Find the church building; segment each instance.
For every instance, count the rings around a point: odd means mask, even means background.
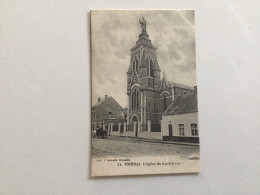
[[[177,96],[193,93],[194,88],[192,87],[168,81],[164,74],[161,79],[161,71],[157,57],[157,48],[152,43],[146,30],[146,22],[144,18],[140,21],[142,31],[135,45],[130,50],[131,52],[129,68],[127,74],[127,88],[128,102],[127,125],[127,129],[125,133],[126,136],[150,138],[151,139],[162,139],[161,126],[162,115]]]

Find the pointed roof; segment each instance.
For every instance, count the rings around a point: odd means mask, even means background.
[[[106,99],[105,98],[103,99],[99,102],[98,102],[91,107],[93,108],[98,107],[100,105],[104,103]],[[110,97],[109,96],[109,98],[110,98]]]
[[[106,98],[105,98],[101,100],[102,101],[96,103],[96,104],[91,107],[93,108],[102,109],[103,112],[107,113],[111,111],[113,111],[113,117],[111,118],[105,117],[102,119],[124,119],[124,114],[123,109],[115,99],[111,96]]]
[[[105,102],[113,102],[118,106],[119,106],[122,111],[122,108],[116,100],[111,96],[103,99],[99,102],[98,102],[91,107],[94,108],[99,106]]]
[[[163,89],[169,89],[170,85],[169,85],[165,76],[165,74],[163,71],[163,77],[161,81],[161,84],[159,90],[161,91]]]
[[[129,50],[131,51],[138,47],[138,46],[143,45],[151,48],[156,50],[157,48],[153,46],[150,39],[149,40],[149,36],[146,31],[141,31],[143,32],[139,35],[139,39],[136,41],[136,45],[132,48]]]
[[[189,113],[198,112],[197,98],[197,94],[195,91],[194,93],[186,95],[180,95],[176,97],[163,114],[164,115],[175,115]]]
[[[170,86],[168,83],[167,78],[166,80],[165,72],[163,72],[163,77],[161,81],[160,88],[159,89],[160,91],[165,88],[163,85],[165,83],[167,88],[171,87]]]
[[[133,86],[135,84],[140,84],[140,80],[139,76],[135,70],[131,79],[131,86]]]
[[[161,72],[161,70],[158,63],[157,58],[156,58],[154,62],[154,70],[157,71]]]

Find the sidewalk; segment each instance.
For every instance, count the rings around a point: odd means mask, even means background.
[[[144,142],[157,143],[168,144],[183,145],[194,146],[199,147],[199,143],[194,143],[180,142],[166,141],[162,140],[158,140],[142,138],[136,137],[131,137],[119,136],[109,135],[111,136],[107,136],[107,139],[122,141],[135,141]]]

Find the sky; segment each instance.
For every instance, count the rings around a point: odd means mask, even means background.
[[[140,10],[136,11],[118,11],[113,10],[107,11],[96,10],[91,12],[91,31],[92,75],[92,105],[97,102],[98,97],[104,98],[105,95],[112,96],[123,108],[128,106],[128,97],[126,93],[127,83],[127,73],[130,63],[130,49],[135,45],[142,30],[138,20],[144,17],[146,21],[146,29],[152,43],[157,49],[157,57],[159,66],[161,70],[161,78],[164,71],[167,80],[186,85],[195,86],[196,82],[195,40],[195,30],[194,11],[190,10],[144,11]]]

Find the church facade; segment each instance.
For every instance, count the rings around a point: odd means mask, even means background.
[[[146,31],[146,23],[144,19],[141,22],[142,31],[134,47],[131,48],[130,65],[127,74],[127,88],[128,102],[127,127],[126,136],[143,137],[155,139],[162,139],[161,126],[162,115],[177,96],[192,93],[195,88],[188,86],[168,81],[164,74],[161,79],[161,71],[157,57],[157,48],[152,43]],[[151,134],[157,134],[156,136],[152,136]]]

